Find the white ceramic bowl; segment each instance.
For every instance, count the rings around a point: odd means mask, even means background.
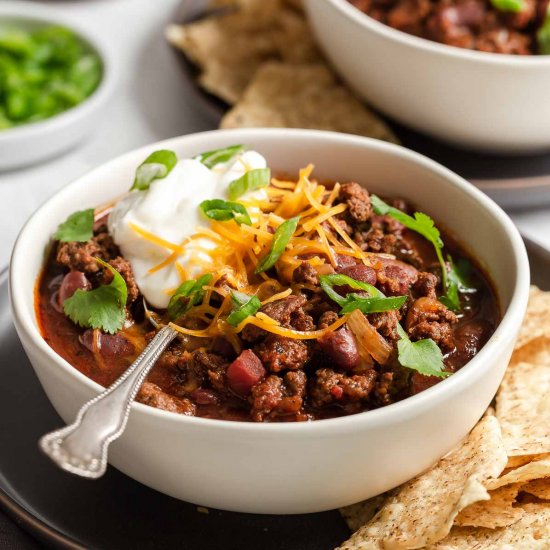
[[[60,15],[60,8],[17,0],[0,2],[0,25],[7,23],[27,29],[34,29],[51,25],[63,25],[73,30],[101,59],[103,66],[103,73],[101,81],[95,91],[80,104],[50,118],[41,121],[25,124],[0,131],[0,170],[7,170],[30,165],[47,159],[63,152],[77,144],[94,130],[101,121],[101,112],[110,96],[114,86],[114,75],[111,56],[109,50],[103,46],[101,41],[79,25]]]
[[[495,282],[504,316],[495,334],[475,358],[460,371],[429,390],[386,408],[340,418],[303,423],[256,424],[186,417],[134,403],[126,433],[110,447],[110,463],[133,478],[164,493],[197,504],[236,511],[262,513],[298,513],[319,511],[346,505],[390,489],[426,469],[461,440],[480,417],[496,393],[525,311],[529,284],[529,268],[525,249],[515,226],[497,205],[461,178],[431,160],[400,147],[360,137],[319,131],[276,129],[245,129],[207,132],[172,139],[126,154],[92,171],[56,194],[30,218],[17,240],[11,261],[10,286],[14,321],[22,343],[52,404],[66,422],[72,421],[80,405],[100,392],[100,386],[78,372],[49,347],[40,334],[35,317],[33,289],[42,265],[49,237],[62,219],[74,211],[103,203],[129,190],[136,167],[153,150],[168,147],[184,157],[236,143],[247,144],[266,156],[272,169],[296,174],[299,168],[313,161],[317,177],[359,181],[375,192],[407,198],[448,227],[481,260]]]
[[[478,52],[441,44],[407,34],[380,23],[356,9],[345,0],[306,0],[307,12],[320,45],[338,72],[360,96],[384,113],[402,123],[432,136],[467,148],[514,154],[550,148],[550,56],[515,56]]]

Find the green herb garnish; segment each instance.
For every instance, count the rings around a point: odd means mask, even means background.
[[[177,157],[176,153],[170,150],[158,150],[148,156],[137,169],[134,182],[130,190],[147,190],[154,179],[163,179],[168,175],[177,163]]]
[[[544,20],[542,24],[539,28],[536,35],[539,49],[539,53],[543,55],[550,55],[550,3],[547,8],[546,14]]]
[[[243,145],[234,145],[228,147],[205,152],[199,155],[197,159],[208,168],[211,169],[218,164],[227,162],[246,149]]]
[[[192,308],[200,303],[204,297],[203,286],[208,285],[213,278],[213,274],[204,274],[196,280],[190,280],[186,281],[180,285],[171,298],[168,305],[167,310],[169,316],[172,320],[182,316]]]
[[[432,339],[425,339],[415,342],[411,341],[402,326],[398,323],[397,330],[400,339],[397,343],[398,353],[398,360],[401,365],[405,367],[416,371],[423,375],[428,376],[447,377],[452,373],[444,372],[445,367],[441,350]]]
[[[252,191],[265,187],[270,183],[270,168],[262,168],[260,169],[256,169],[250,170],[236,180],[232,181],[229,185],[228,192],[230,200],[234,201],[235,200],[246,193]]]
[[[88,45],[69,29],[58,26],[48,26],[37,30],[27,31],[14,25],[0,29],[0,129],[45,119],[62,112],[84,101],[97,87],[102,77],[103,67],[99,57]]]
[[[113,281],[107,285],[102,285],[95,289],[87,291],[79,289],[69,298],[62,303],[65,314],[74,322],[81,327],[99,329],[112,335],[122,328],[126,317],[125,305],[127,300],[127,285],[120,273],[106,262],[96,257],[96,261],[113,274]]]
[[[460,298],[459,293],[474,293],[477,291],[470,282],[471,265],[466,259],[461,259],[455,264],[450,255],[447,256],[448,272],[448,276],[447,280],[448,288],[446,295],[440,297],[440,301],[448,308],[454,310],[460,309]]]
[[[339,313],[342,315],[353,311],[357,309],[366,314],[398,309],[406,302],[408,296],[386,297],[374,286],[354,279],[348,276],[341,274],[320,275],[320,286],[328,296],[342,307]],[[368,297],[362,296],[356,293],[349,293],[344,297],[334,290],[334,286],[348,286],[354,289],[364,291],[368,293]]]
[[[271,247],[269,251],[258,264],[254,272],[256,275],[273,267],[284,251],[292,236],[296,229],[299,219],[299,215],[282,223],[275,231]]]
[[[500,11],[507,12],[516,13],[521,12],[525,5],[524,0],[490,0],[493,7]]]
[[[388,215],[400,222],[408,228],[424,236],[434,247],[439,262],[441,267],[442,279],[442,285],[444,292],[445,305],[454,310],[460,309],[460,302],[449,280],[448,269],[443,257],[443,242],[439,231],[430,217],[424,213],[416,212],[413,217],[396,208],[390,206],[375,195],[371,195],[371,200],[375,213],[379,215]]]
[[[226,221],[234,219],[237,224],[251,225],[251,220],[247,210],[243,205],[235,202],[231,202],[220,199],[215,199],[211,200],[206,200],[200,203],[200,209],[206,217],[219,221]]]
[[[252,296],[236,291],[231,291],[231,298],[233,306],[231,313],[227,318],[227,323],[234,327],[236,327],[243,321],[250,316],[254,315],[261,307],[261,303],[257,296]]]
[[[87,242],[93,237],[94,215],[94,209],[87,209],[82,211],[78,211],[70,215],[64,223],[60,224],[56,232],[54,233],[53,238],[61,242]]]

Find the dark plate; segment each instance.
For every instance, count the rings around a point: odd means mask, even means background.
[[[509,210],[515,210],[550,205],[550,153],[517,156],[509,155],[495,155],[462,150],[449,145],[406,128],[384,117],[395,132],[404,146],[419,152],[441,163],[470,181],[487,194],[503,207]],[[188,100],[201,103],[207,115],[211,118],[212,122],[217,125],[229,106],[197,85]],[[207,0],[184,0],[181,5],[174,20],[179,23],[188,23],[203,17]],[[184,72],[192,82],[196,82],[197,70],[184,55],[178,52]]]
[[[199,512],[196,506],[165,496],[132,480],[111,467],[102,479],[95,481],[85,480],[60,471],[38,451],[37,440],[42,434],[60,426],[62,422],[49,403],[20,344],[11,320],[8,297],[7,276],[5,271],[0,277],[0,334],[2,394],[0,404],[0,505],[26,529],[38,538],[57,548],[95,548],[105,550],[112,548],[180,548],[188,550],[239,549],[316,550],[331,549],[347,538],[349,532],[337,511],[306,515],[280,516],[241,514],[211,510],[207,513]],[[550,251],[526,240],[531,266],[533,283],[550,290]]]

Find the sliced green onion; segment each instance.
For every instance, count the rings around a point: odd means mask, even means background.
[[[167,311],[170,318],[175,319],[185,314],[193,307],[199,304],[204,297],[204,293],[203,287],[211,282],[214,274],[206,274],[195,280],[190,280],[186,281],[180,285],[171,298],[168,305]]]
[[[245,149],[244,145],[234,145],[232,146],[218,149],[202,153],[196,158],[209,169],[211,169],[218,164],[227,162]]]
[[[256,169],[250,170],[236,180],[232,181],[229,185],[229,189],[228,193],[231,200],[235,200],[246,193],[265,187],[270,183],[270,168],[262,168],[260,169]]]
[[[493,7],[500,11],[506,12],[517,13],[521,11],[525,6],[524,0],[490,0]]]
[[[269,251],[258,264],[254,273],[257,274],[265,271],[273,267],[284,251],[292,236],[296,229],[300,217],[298,216],[285,221],[281,224],[274,233],[272,244]]]
[[[166,150],[158,150],[149,155],[137,169],[134,182],[130,190],[147,190],[154,179],[161,179],[166,177],[171,171],[177,163],[177,156],[174,151]]]
[[[401,308],[408,296],[385,297],[382,292],[372,285],[352,278],[342,274],[331,274],[320,276],[320,286],[328,296],[342,307],[340,311],[341,315],[351,312],[357,308],[365,314],[369,313],[382,312]],[[344,297],[334,290],[334,286],[348,286],[354,289],[367,292],[370,295],[366,297],[355,293],[349,293]]]
[[[261,303],[257,296],[252,296],[236,291],[231,291],[231,298],[233,306],[232,312],[230,314],[227,318],[227,323],[235,327],[236,327],[243,321],[250,316],[254,315],[261,307]]]
[[[251,225],[251,220],[247,210],[243,205],[235,202],[231,202],[220,199],[215,199],[211,200],[206,200],[200,203],[200,209],[206,217],[219,221],[227,221],[233,219],[239,224]]]
[[[346,296],[345,302],[340,312],[341,315],[348,313],[350,313],[356,309],[360,310],[364,314],[374,313],[400,309],[407,300],[407,296],[383,297],[364,297],[352,292]]]

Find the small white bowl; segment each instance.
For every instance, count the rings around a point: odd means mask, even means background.
[[[408,126],[445,141],[467,148],[514,154],[550,149],[550,55],[517,56],[479,52],[446,45],[413,36],[392,28],[373,19],[352,6],[347,0],[306,0],[307,12],[317,38],[324,51],[344,80],[362,97],[385,114]]]
[[[264,424],[224,421],[183,416],[134,403],[125,434],[110,448],[110,463],[133,478],[164,493],[196,504],[235,511],[278,514],[314,512],[346,505],[393,488],[426,469],[458,443],[474,425],[493,398],[506,367],[525,311],[529,287],[529,265],[523,242],[513,223],[495,203],[454,173],[423,156],[391,144],[355,136],[308,130],[266,129],[240,129],[201,133],[171,139],[128,153],[96,169],[60,191],[31,216],[18,238],[11,261],[10,290],[14,321],[24,347],[52,404],[66,422],[72,421],[81,404],[101,392],[100,386],[80,373],[51,349],[39,333],[34,306],[34,287],[44,262],[44,251],[56,226],[72,212],[117,198],[130,187],[136,168],[153,149],[172,149],[182,158],[237,143],[244,143],[264,154],[273,170],[292,174],[312,161],[316,177],[344,181],[357,180],[375,192],[411,199],[418,207],[446,226],[483,264],[497,287],[503,318],[494,335],[471,362],[454,375],[422,393],[383,408],[346,417],[302,423],[278,423]]]
[[[100,57],[103,67],[102,79],[95,91],[81,103],[63,112],[41,121],[26,123],[0,131],[0,170],[7,170],[31,165],[62,153],[78,143],[96,128],[101,119],[101,112],[114,87],[114,78],[111,55],[98,39],[72,21],[60,16],[60,9],[41,4],[22,1],[0,1],[0,25],[5,22],[25,28],[32,29],[50,25],[61,25],[71,29]]]

